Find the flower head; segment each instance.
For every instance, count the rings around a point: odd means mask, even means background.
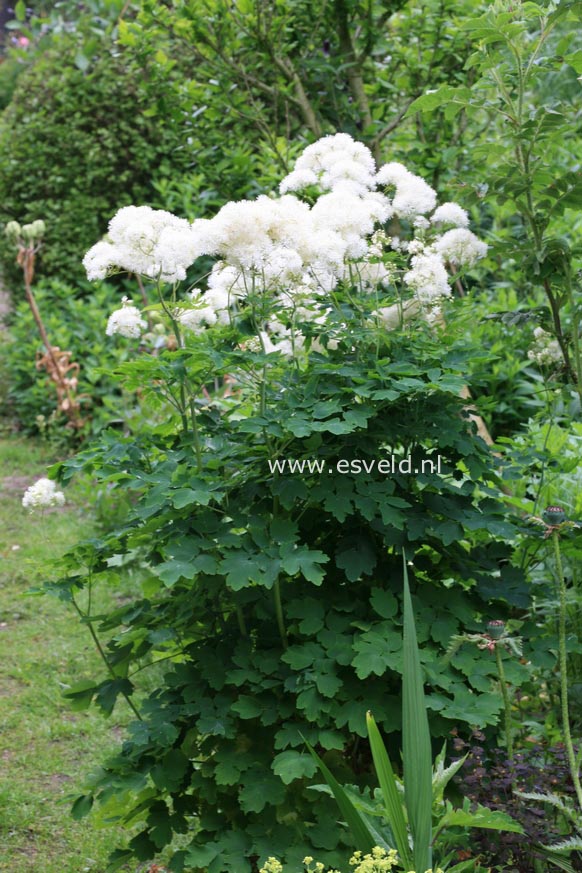
[[[63,492],[58,490],[54,481],[47,478],[41,478],[26,490],[23,496],[22,503],[23,507],[32,510],[64,505],[65,501],[65,497]]]
[[[109,317],[106,329],[106,333],[109,337],[117,333],[128,338],[138,338],[147,326],[146,322],[142,317],[140,311],[130,302],[129,298],[124,297],[122,301],[122,308],[113,312]]]
[[[447,224],[458,227],[468,227],[469,221],[468,213],[460,206],[453,202],[446,202],[438,207],[434,212],[430,218],[431,224]]]
[[[448,231],[436,241],[434,248],[444,259],[454,265],[471,267],[480,259],[486,255],[488,247],[469,230],[461,226]]]

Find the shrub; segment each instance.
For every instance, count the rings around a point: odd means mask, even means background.
[[[4,221],[17,220],[22,223],[41,218],[47,223],[47,245],[41,255],[39,273],[72,281],[82,276],[78,255],[105,232],[110,215],[117,208],[136,199],[144,201],[153,196],[152,177],[180,171],[192,156],[176,148],[179,144],[174,129],[147,114],[151,102],[140,85],[146,73],[130,61],[105,38],[91,64],[83,71],[75,64],[76,41],[62,36],[55,45],[37,58],[34,64],[19,77],[11,104],[4,112],[0,126],[0,214]],[[21,280],[10,247],[0,238],[0,262],[6,275],[16,283]]]

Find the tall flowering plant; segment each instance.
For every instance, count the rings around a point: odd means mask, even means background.
[[[495,724],[500,701],[483,690],[483,672],[468,653],[460,668],[433,669],[451,635],[469,627],[474,612],[487,616],[489,596],[509,599],[519,582],[504,579],[509,549],[498,539],[513,531],[494,495],[495,467],[460,398],[475,350],[463,348],[444,319],[453,283],[486,253],[461,205],[438,202],[433,188],[398,162],[377,169],[369,150],[343,133],[308,145],[276,195],[226,204],[213,218],[191,222],[145,207],[125,207],[111,220],[108,236],[86,253],[85,267],[93,280],[124,270],[141,276],[148,307],[128,299],[109,319],[106,332],[138,340],[142,352],[116,373],[147,404],[151,427],[124,437],[113,432],[59,469],[64,481],[81,466],[115,487],[129,487],[135,501],[125,525],[75,551],[57,591],[78,601],[84,589],[110,583],[120,565],[133,572],[142,593],[98,620],[83,612],[93,630],[110,638],[101,645],[110,675],[67,692],[78,707],[94,702],[109,713],[119,693],[133,700],[138,714],[120,755],[109,761],[74,808],[80,816],[99,800],[107,817],[144,825],[115,859],[151,860],[181,832],[192,838],[172,855],[172,869],[255,873],[270,855],[298,867],[307,854],[337,867],[349,858],[354,841],[324,797],[308,792],[317,764],[305,750],[304,739],[329,763],[341,760],[356,782],[368,777],[358,737],[366,737],[366,712],[373,708],[385,733],[400,730],[400,707],[385,704],[400,695],[402,663],[400,550],[415,555],[415,586],[424,610],[419,619],[434,734],[443,736],[454,723]],[[408,462],[388,475],[378,461],[390,456]],[[149,669],[155,677],[147,692],[141,681]],[[202,276],[191,288],[187,277]]]

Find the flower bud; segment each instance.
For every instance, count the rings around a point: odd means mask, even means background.
[[[487,632],[489,636],[493,639],[498,640],[503,636],[505,629],[505,623],[501,620],[493,620],[487,623]]]
[[[43,219],[38,219],[33,222],[31,226],[33,230],[36,239],[40,239],[44,236],[46,229],[46,225]]]
[[[32,242],[35,238],[35,233],[33,224],[29,223],[22,226],[21,231],[21,236],[23,241],[27,243]]]
[[[549,505],[543,512],[542,517],[545,522],[550,525],[557,525],[561,524],[567,520],[567,517],[562,507],[553,505]]]
[[[6,224],[5,229],[5,234],[8,239],[12,242],[16,244],[20,238],[21,232],[21,228],[20,224],[16,221],[11,221]]]
[[[45,232],[46,227],[44,220],[38,219],[31,223],[22,226],[21,231],[22,237],[25,242],[31,242],[41,239]]]

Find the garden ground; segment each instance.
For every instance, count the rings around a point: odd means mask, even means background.
[[[72,712],[62,693],[69,686],[96,674],[98,657],[85,629],[67,605],[50,596],[30,596],[29,590],[46,579],[48,561],[80,538],[91,533],[92,522],[85,506],[83,490],[68,489],[66,507],[48,512],[42,524],[32,524],[21,504],[23,490],[44,474],[53,456],[44,444],[21,438],[0,439],[0,657],[3,665],[0,677],[0,750],[2,773],[0,796],[0,871],[15,873],[80,873],[85,870],[103,873],[111,846],[111,831],[95,829],[95,821],[75,822],[70,816],[70,799],[82,791],[82,778],[117,745],[126,711],[120,702],[112,720],[106,722],[97,712]]]

